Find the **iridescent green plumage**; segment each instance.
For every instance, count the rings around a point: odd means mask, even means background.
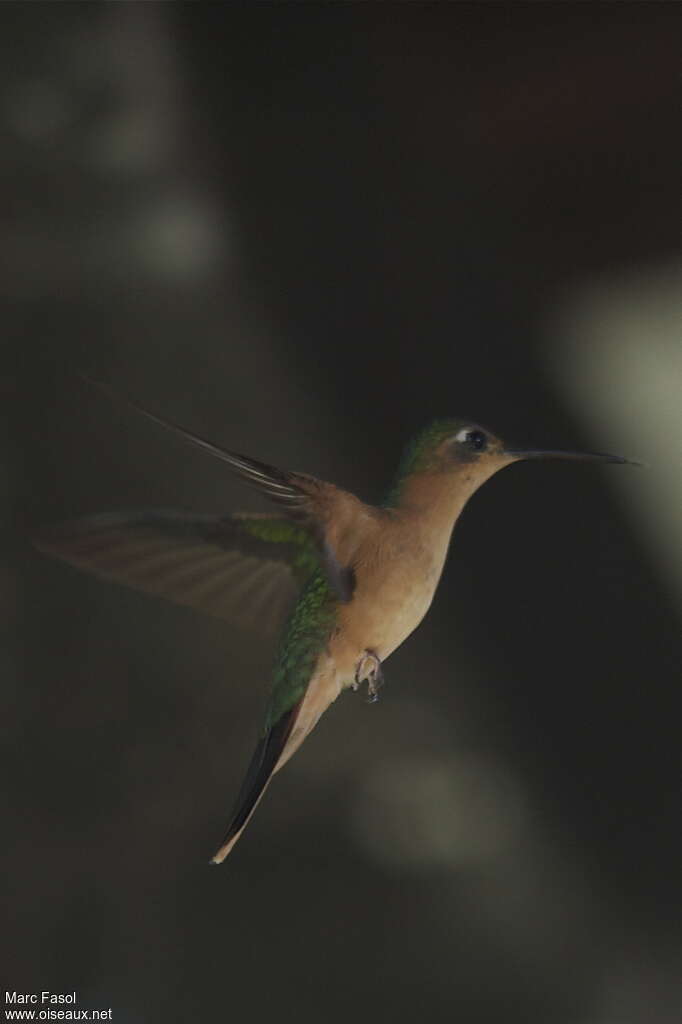
[[[287,624],[284,634],[275,671],[273,689],[264,729],[265,733],[288,711],[298,703],[304,696],[318,658],[334,627],[335,615],[339,602],[332,592],[322,569],[317,569],[304,588]]]
[[[467,421],[459,419],[446,418],[435,420],[412,439],[405,448],[398,467],[395,478],[384,503],[384,507],[394,507],[399,504],[400,498],[405,480],[413,473],[425,471],[429,468],[434,453],[443,440],[449,437],[454,437]]]
[[[319,559],[309,531],[285,519],[267,516],[243,516],[240,523],[244,533],[269,545],[281,546],[282,553],[288,562],[296,578],[301,582],[305,582],[319,566]]]
[[[307,582],[293,611],[285,630],[275,673],[272,694],[264,728],[263,735],[303,698],[314,670],[317,659],[332,631],[339,602],[330,588],[326,574],[319,567]],[[403,483],[410,474],[428,469],[433,453],[443,440],[456,434],[466,421],[449,418],[434,421],[408,444],[400,463],[395,483],[385,504],[390,507],[398,502]],[[281,539],[283,543],[292,541],[280,520],[262,524],[268,540]],[[317,559],[315,547],[303,545],[301,557]]]
[[[308,531],[286,520],[264,518],[260,519],[250,518],[244,522],[244,529],[253,537],[271,544],[279,544],[290,547],[290,563],[297,578],[306,582],[285,628],[275,670],[271,698],[263,731],[263,735],[287,712],[301,700],[305,693],[317,659],[333,627],[334,615],[338,602],[331,590]]]
[[[334,627],[335,614],[340,602],[328,583],[328,577],[319,565],[316,549],[303,543],[301,557],[316,559],[318,566],[306,584],[293,610],[285,630],[275,671],[273,688],[263,733],[264,735],[303,698],[313,673],[316,662]],[[443,440],[456,434],[466,421],[451,418],[435,420],[409,443],[401,460],[395,482],[386,502],[389,507],[397,503],[405,480],[412,474],[429,468],[433,454]],[[292,541],[278,519],[262,526],[268,531],[267,540],[275,539],[275,535],[284,542]]]

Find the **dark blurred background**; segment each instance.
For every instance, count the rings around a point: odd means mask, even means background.
[[[111,1008],[117,1022],[457,1019],[470,1024],[667,1024],[680,1019],[680,764],[682,328],[680,61],[682,10],[678,4],[280,4],[4,3],[0,11],[2,409],[5,420],[2,567],[6,919],[5,989],[78,991],[80,1008]],[[514,442],[613,450],[644,460],[648,469],[523,464],[493,479],[466,509],[432,613],[387,666],[388,683],[377,706],[342,697],[276,782],[226,865],[208,868],[260,724],[273,654],[260,638],[76,572],[33,551],[26,536],[33,526],[99,510],[158,505],[211,511],[265,507],[219,467],[81,381],[84,369],[187,428],[265,460],[329,478],[374,501],[380,497],[407,437],[435,415],[470,415]]]

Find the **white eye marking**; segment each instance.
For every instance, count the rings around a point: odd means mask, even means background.
[[[488,440],[486,434],[481,430],[475,427],[467,427],[460,430],[455,436],[455,441],[460,444],[465,445],[469,450],[479,452],[485,451],[488,445]]]

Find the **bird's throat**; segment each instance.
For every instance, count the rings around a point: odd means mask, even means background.
[[[399,497],[396,507],[402,512],[416,516],[425,523],[431,524],[433,528],[450,532],[466,503],[483,481],[479,479],[474,467],[463,467],[459,472],[427,472],[411,474],[402,481]]]

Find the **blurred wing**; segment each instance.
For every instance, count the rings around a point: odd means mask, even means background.
[[[202,611],[240,627],[253,626],[272,632],[279,628],[302,584],[321,563],[308,531],[285,519],[267,515],[229,516],[202,515],[161,510],[108,514],[81,519],[42,531],[33,538],[39,549],[103,577]]]
[[[354,587],[354,577],[351,569],[340,564],[326,534],[326,524],[336,487],[308,475],[285,471],[246,456],[224,449],[168,420],[163,419],[126,397],[127,404],[152,421],[170,431],[186,442],[199,448],[228,465],[233,472],[277,504],[286,517],[308,529],[317,546],[320,562],[325,571],[330,587],[341,601],[346,602],[351,599]],[[85,379],[99,387],[108,394],[112,394],[106,386],[86,376]]]

